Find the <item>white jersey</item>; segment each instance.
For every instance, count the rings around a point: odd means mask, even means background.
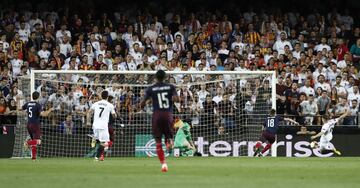
[[[101,100],[99,101],[94,103],[91,107],[92,110],[94,110],[94,114],[93,129],[107,129],[108,127],[110,113],[115,114],[114,105],[105,100]]]
[[[329,142],[332,138],[333,137],[332,132],[335,125],[339,120],[337,117],[336,119],[332,119],[325,123],[322,127],[321,132],[325,133],[322,135],[320,140],[325,140]]]

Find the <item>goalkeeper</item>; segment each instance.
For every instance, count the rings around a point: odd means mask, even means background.
[[[194,156],[194,155],[198,156],[201,153],[196,152],[196,149],[194,144],[192,140],[190,129],[191,129],[191,125],[190,124],[191,120],[187,120],[183,121],[178,118],[175,119],[174,127],[177,129],[178,129],[176,134],[175,137],[174,145],[174,149],[179,149],[180,153],[179,152],[179,156]]]

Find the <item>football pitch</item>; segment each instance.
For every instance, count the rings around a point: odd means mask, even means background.
[[[71,158],[42,158],[37,161],[32,161],[29,159],[0,159],[0,187],[7,188],[79,188],[142,188],[162,188],[178,187],[185,188],[190,187],[223,188],[242,187],[246,188],[251,187],[263,187],[286,188],[290,187],[294,188],[298,187],[305,188],[309,187],[322,188],[345,188],[343,187],[354,188],[360,186],[360,158],[248,158],[244,157],[236,158],[219,158],[210,157],[206,158],[168,158],[169,171],[165,173],[160,172],[160,165],[157,158],[108,158],[103,162],[96,162],[91,159]]]

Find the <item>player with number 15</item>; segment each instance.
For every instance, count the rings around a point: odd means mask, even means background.
[[[168,169],[167,165],[165,161],[165,157],[164,152],[162,148],[162,137],[164,134],[166,147],[169,150],[171,150],[173,146],[172,136],[173,138],[173,131],[172,126],[174,121],[173,118],[173,102],[179,102],[179,98],[174,85],[170,84],[164,82],[166,74],[164,70],[157,71],[155,76],[157,81],[158,82],[148,88],[147,88],[145,96],[142,100],[140,106],[141,108],[145,106],[146,102],[151,99],[153,107],[152,124],[152,130],[153,136],[156,142],[156,151],[159,159],[162,166],[161,171],[165,173]]]

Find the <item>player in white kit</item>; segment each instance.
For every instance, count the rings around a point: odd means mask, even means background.
[[[87,124],[90,125],[91,120],[91,116],[94,112],[93,120],[92,129],[93,127],[94,136],[96,139],[100,144],[100,145],[97,151],[95,159],[96,159],[100,158],[100,162],[104,160],[104,155],[102,155],[108,146],[108,142],[110,141],[110,138],[108,130],[109,119],[110,113],[112,114],[115,119],[116,115],[114,105],[110,103],[107,101],[108,95],[108,91],[103,91],[101,94],[102,100],[95,102],[91,107],[87,114]]]
[[[337,148],[330,146],[332,145],[330,141],[331,141],[333,137],[332,132],[335,125],[341,120],[348,115],[348,111],[347,111],[339,117],[334,119],[330,119],[328,115],[325,115],[322,117],[325,123],[324,124],[321,129],[321,132],[313,136],[311,136],[312,141],[313,140],[319,137],[320,137],[320,140],[319,145],[316,141],[315,143],[315,147],[313,148],[320,148],[320,152],[323,154],[327,154],[333,152],[337,154],[337,155],[341,155],[341,152],[337,150],[335,149]]]

